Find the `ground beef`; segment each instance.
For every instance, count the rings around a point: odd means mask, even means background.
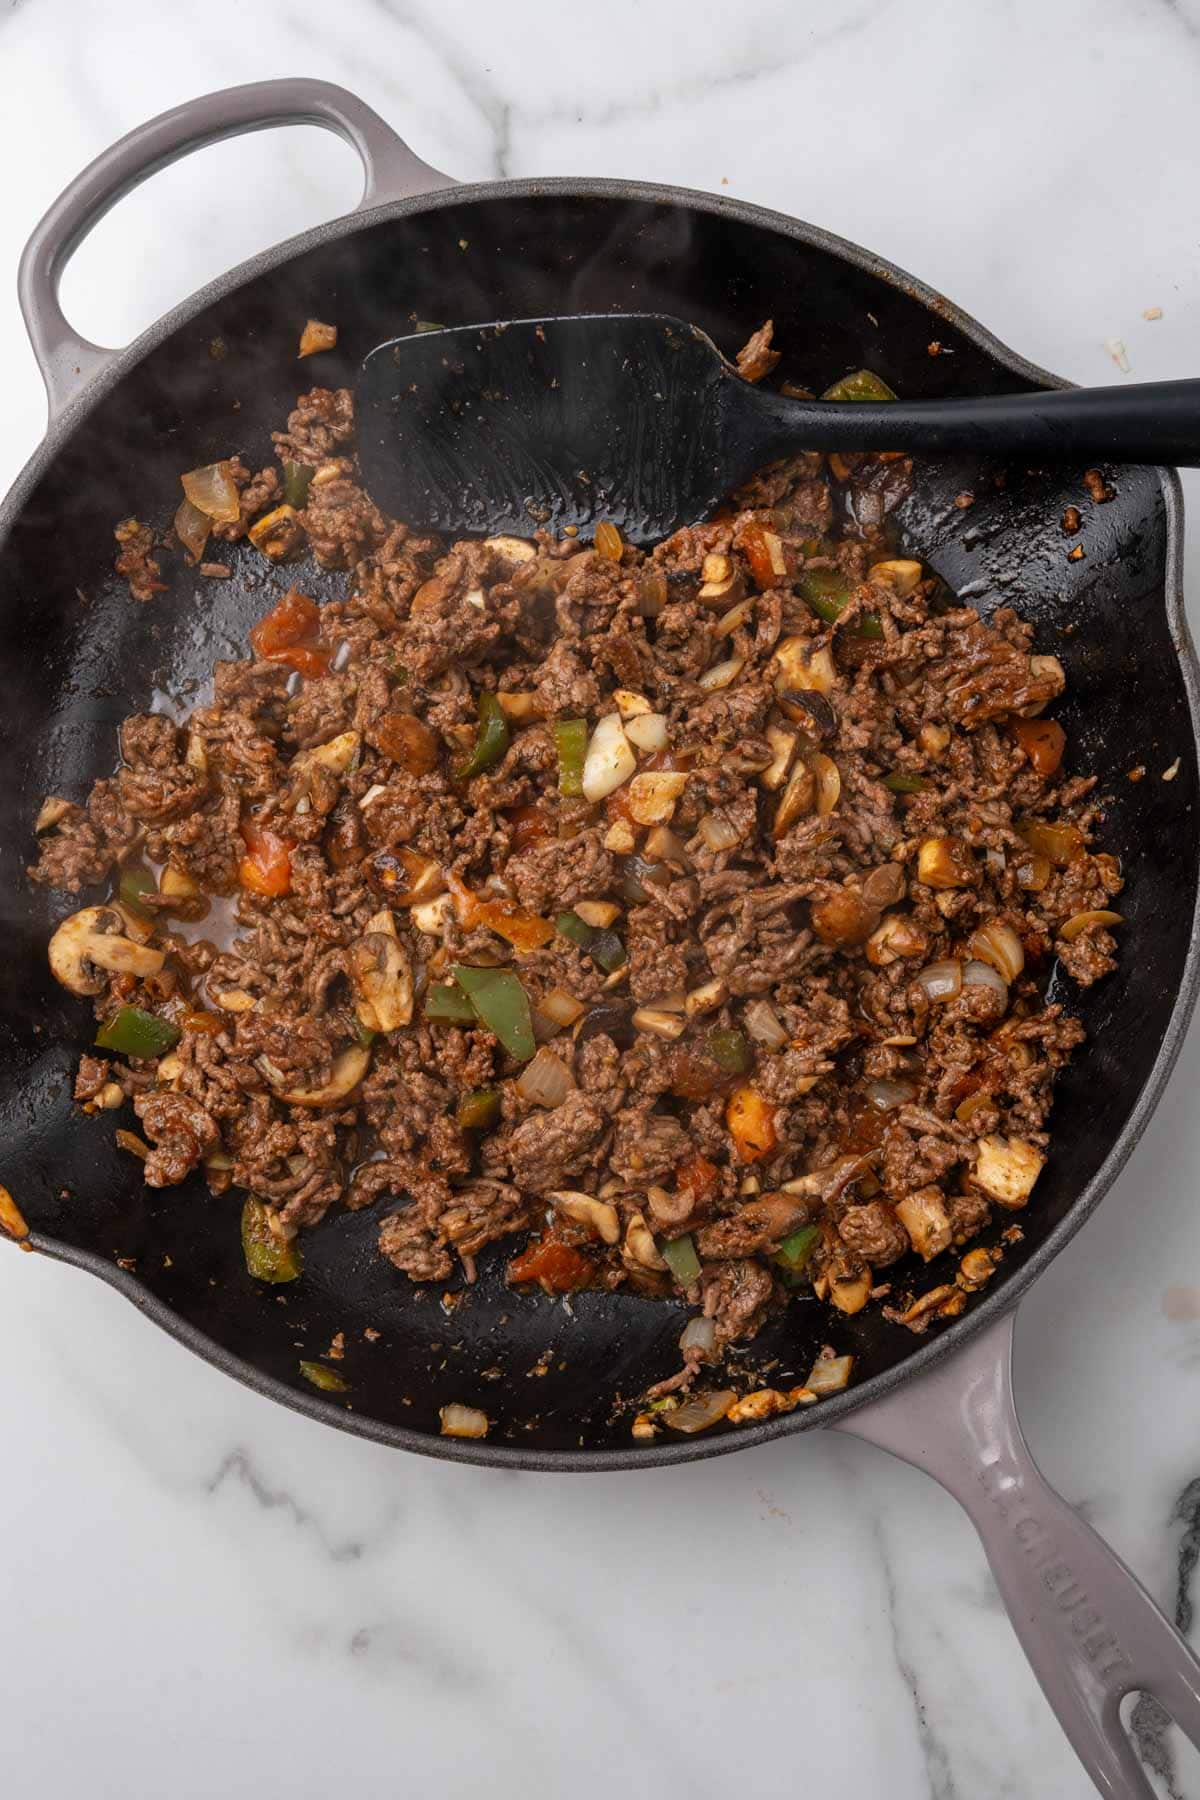
[[[921,1330],[979,1285],[955,1260],[993,1221],[977,1172],[981,1145],[1052,1156],[1047,1130],[1055,1079],[1084,1034],[1046,985],[1087,985],[1112,969],[1117,941],[1104,925],[1068,926],[1081,913],[1109,911],[1123,884],[1117,859],[1094,843],[1101,817],[1091,778],[1046,767],[1044,726],[1065,678],[1015,611],[956,607],[935,578],[868,579],[897,550],[886,520],[912,481],[906,458],[793,456],[760,472],[716,521],[685,528],[647,554],[613,539],[443,542],[382,516],[357,481],[350,392],[318,388],[301,397],[270,454],[229,458],[241,513],[215,535],[234,540],[282,497],[281,462],[311,470],[289,584],[323,598],[300,643],[254,634],[264,654],[216,664],[212,694],[185,722],[141,711],[121,726],[118,767],[86,796],[45,802],[32,878],[70,892],[166,868],[128,925],[163,953],[93,973],[99,1021],[130,1005],[168,1019],[180,1034],[166,1059],[82,1058],[75,1097],[92,1111],[110,1081],[135,1102],[149,1186],[176,1185],[201,1168],[210,1190],[254,1193],[284,1233],[316,1226],[332,1206],[379,1209],[379,1252],[413,1282],[471,1282],[482,1256],[530,1292],[631,1289],[638,1302],[684,1296],[714,1321],[714,1361],[802,1287],[849,1313],[894,1296],[887,1319]],[[630,743],[638,776],[683,776],[653,821],[643,811],[658,783],[625,780],[596,802],[582,793],[556,725],[647,716]],[[934,1002],[916,977],[927,964],[999,956],[1009,934],[1025,964],[1004,989],[974,980]],[[174,541],[131,518],[118,527],[118,569],[139,599],[154,593]],[[522,1076],[525,1004],[542,1065],[557,1057],[566,1097]],[[738,358],[747,379],[767,379],[779,359],[767,323]],[[667,1268],[657,1247],[689,1235],[700,1273],[682,1250]],[[490,972],[470,1014],[461,968]],[[832,625],[805,597],[829,590],[840,598]],[[1037,848],[1045,828],[1069,828],[1050,861]],[[733,678],[716,688],[702,678],[723,661]]]
[[[142,524],[134,517],[123,521],[114,528],[114,536],[120,548],[114,565],[116,573],[126,580],[132,598],[143,602],[152,599],[155,593],[165,591],[165,584],[160,580],[161,566],[154,556],[154,535],[150,528]]]
[[[203,1107],[186,1095],[169,1092],[156,1092],[136,1096],[134,1109],[153,1147],[144,1163],[144,1179],[150,1187],[177,1185],[220,1140],[219,1128]]]

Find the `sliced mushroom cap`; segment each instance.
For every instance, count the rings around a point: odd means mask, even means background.
[[[371,1052],[368,1048],[354,1045],[341,1052],[334,1061],[329,1080],[317,1089],[284,1089],[277,1094],[279,1098],[293,1105],[320,1107],[338,1104],[348,1096],[363,1078],[369,1065]]]
[[[50,941],[48,955],[51,971],[60,984],[79,996],[97,995],[105,986],[105,972],[127,973],[140,978],[158,973],[166,961],[162,952],[134,942],[126,935],[126,920],[115,907],[96,906],[83,909],[69,916],[59,926]]]
[[[413,1010],[413,980],[409,958],[395,935],[385,930],[370,930],[351,945],[349,955],[351,981],[356,995],[358,1016],[367,1029],[391,1032],[411,1022]]]
[[[595,1231],[606,1244],[615,1245],[620,1241],[620,1225],[618,1213],[611,1204],[580,1192],[567,1190],[553,1192],[549,1196],[558,1211],[575,1222],[586,1226]]]

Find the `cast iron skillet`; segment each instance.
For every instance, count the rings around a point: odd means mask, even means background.
[[[964,462],[922,466],[900,522],[909,543],[984,612],[1015,599],[1069,671],[1065,716],[1072,753],[1112,794],[1104,834],[1129,866],[1127,952],[1116,975],[1086,994],[1064,990],[1091,1041],[1058,1090],[1052,1157],[1000,1274],[960,1320],[926,1342],[870,1313],[836,1321],[818,1302],[794,1304],[744,1356],[746,1375],[772,1356],[797,1381],[826,1337],[855,1354],[856,1383],[842,1395],[758,1428],[634,1447],[620,1402],[673,1368],[681,1314],[664,1304],[584,1293],[567,1309],[502,1287],[500,1253],[452,1316],[377,1256],[370,1213],[333,1218],[307,1239],[304,1281],[269,1298],[245,1276],[234,1204],[192,1190],[147,1191],[103,1124],[71,1108],[70,1081],[90,1017],[48,977],[45,940],[70,901],[29,888],[30,823],[44,792],[78,796],[115,761],[117,723],[158,688],[185,702],[219,655],[235,655],[285,580],[245,546],[231,547],[234,579],[220,584],[176,572],[169,592],[140,607],[112,575],[112,524],[131,513],[165,524],[178,500],[178,471],[237,450],[260,459],[310,370],[295,361],[298,329],[308,315],[337,321],[340,343],[311,379],[348,382],[365,351],[419,318],[451,323],[580,311],[657,310],[690,318],[730,352],[768,315],[787,357],[780,374],[813,386],[866,364],[911,398],[1062,385],[1009,351],[944,298],[865,251],[788,217],[708,195],[621,181],[511,181],[459,188],[421,162],[370,109],[342,89],[299,79],[243,87],[189,103],[135,131],[84,172],[40,223],[21,263],[21,303],[50,396],[50,430],[0,512],[0,596],[15,777],[0,795],[0,882],[13,945],[0,1015],[0,1173],[30,1225],[29,1246],[100,1275],[194,1351],[273,1399],[380,1442],[464,1461],[546,1470],[624,1469],[701,1457],[834,1423],[929,1469],[971,1512],[1023,1643],[1078,1752],[1104,1792],[1150,1794],[1117,1712],[1125,1692],[1150,1690],[1191,1734],[1200,1736],[1200,1666],[1125,1568],[1041,1479],[1019,1434],[1007,1376],[1012,1306],[1104,1194],[1149,1119],[1178,1050],[1197,988],[1197,668],[1185,629],[1180,588],[1181,500],[1175,476],[1152,468],[1121,469],[1114,502],[1089,510],[1083,561],[1067,562],[1058,520],[1081,495],[1081,471],[1009,470],[1006,486]],[[359,211],[265,253],[203,289],[118,354],[79,340],[57,305],[60,270],[87,230],[127,189],[184,152],[231,133],[299,122],[325,124],[358,147],[368,179]],[[346,1397],[320,1397],[298,1379],[296,1340],[318,1356],[338,1329],[347,1334]],[[448,1400],[480,1403],[497,1423],[482,1444],[440,1439],[437,1408]],[[342,579],[304,574],[306,588],[331,594]],[[968,512],[952,504],[965,487],[979,496]]]

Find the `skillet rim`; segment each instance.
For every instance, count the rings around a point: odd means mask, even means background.
[[[1038,1250],[968,1312],[892,1367],[812,1408],[731,1433],[623,1449],[543,1451],[449,1438],[376,1421],[296,1389],[231,1352],[177,1314],[134,1275],[94,1254],[35,1231],[24,1242],[36,1251],[95,1275],[119,1292],[169,1335],[225,1375],[302,1415],[374,1442],[451,1462],[550,1473],[600,1472],[657,1467],[717,1456],[837,1422],[938,1363],[1011,1309],[1089,1217],[1128,1160],[1154,1113],[1178,1056],[1200,991],[1200,890],[1197,886],[1181,983],[1152,1068],[1126,1122],[1100,1167]],[[209,305],[310,250],[379,225],[465,203],[559,195],[685,207],[775,232],[840,259],[901,291],[953,325],[1004,369],[1042,388],[1059,389],[1074,385],[1018,354],[955,303],[922,280],[852,241],[775,209],[679,186],[617,179],[557,177],[458,184],[352,212],[264,250],[211,281],[163,315],[109,361],[55,418],[0,506],[0,551],[34,487],[76,429],[139,362]],[[1187,700],[1194,744],[1200,756],[1200,667],[1186,621],[1183,588],[1183,494],[1176,470],[1157,468],[1165,518],[1164,609]]]

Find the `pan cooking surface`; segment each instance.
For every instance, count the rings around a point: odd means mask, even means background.
[[[655,310],[690,318],[729,354],[769,315],[785,357],[778,375],[807,386],[865,364],[912,398],[1035,385],[918,295],[801,231],[729,204],[691,207],[592,183],[590,193],[554,186],[403,206],[263,271],[162,336],[64,442],[16,508],[0,565],[16,778],[4,787],[0,879],[13,935],[0,1017],[0,1173],[44,1247],[110,1273],[189,1341],[250,1379],[283,1382],[304,1405],[361,1431],[439,1451],[437,1408],[452,1399],[481,1405],[497,1422],[482,1454],[502,1446],[527,1460],[652,1461],[659,1451],[634,1452],[615,1403],[673,1370],[683,1310],[627,1296],[577,1295],[569,1306],[504,1288],[502,1245],[483,1253],[478,1286],[451,1315],[377,1256],[373,1214],[333,1216],[307,1238],[304,1281],[268,1297],[244,1274],[234,1197],[211,1200],[201,1184],[147,1192],[102,1120],[85,1119],[69,1101],[90,1015],[51,981],[43,947],[71,899],[27,888],[30,824],[46,791],[77,798],[115,762],[118,721],[150,700],[194,705],[217,657],[234,655],[287,580],[246,545],[222,546],[229,582],[174,573],[169,592],[140,607],[111,573],[114,523],[132,514],[164,526],[178,503],[178,472],[237,450],[257,468],[296,394],[295,325],[309,315],[338,322],[338,351],[322,359],[321,382],[347,385],[366,351],[425,318],[449,324],[568,311]],[[1038,649],[1061,656],[1069,677],[1062,717],[1077,765],[1098,771],[1108,801],[1101,845],[1123,858],[1126,948],[1117,973],[1082,996],[1064,982],[1063,1001],[1085,1021],[1090,1041],[1058,1085],[1051,1160],[991,1293],[971,1310],[996,1309],[1033,1275],[1050,1237],[1093,1203],[1087,1187],[1121,1139],[1170,1029],[1179,1030],[1191,999],[1190,951],[1197,882],[1196,751],[1185,680],[1166,609],[1170,490],[1155,470],[1122,470],[1113,503],[1091,509],[1081,562],[1068,563],[1060,516],[1082,494],[1082,471],[1010,471],[1004,487],[986,469],[951,463],[919,467],[900,521],[907,545],[984,613],[1009,601],[1038,626]],[[800,1380],[826,1337],[855,1354],[855,1387],[911,1364],[920,1342],[872,1312],[837,1321],[814,1299],[794,1305],[742,1352],[746,1374],[777,1358],[771,1381]],[[297,1358],[320,1355],[338,1330],[346,1334],[346,1397],[316,1398],[297,1377]],[[290,574],[320,600],[345,583],[304,566]],[[701,1454],[721,1444],[718,1437],[664,1447],[669,1455]],[[795,1429],[832,1414],[828,1402],[773,1429]],[[953,500],[969,488],[977,503],[965,512]],[[954,354],[929,356],[933,336]],[[1177,780],[1160,776],[1179,757]]]

